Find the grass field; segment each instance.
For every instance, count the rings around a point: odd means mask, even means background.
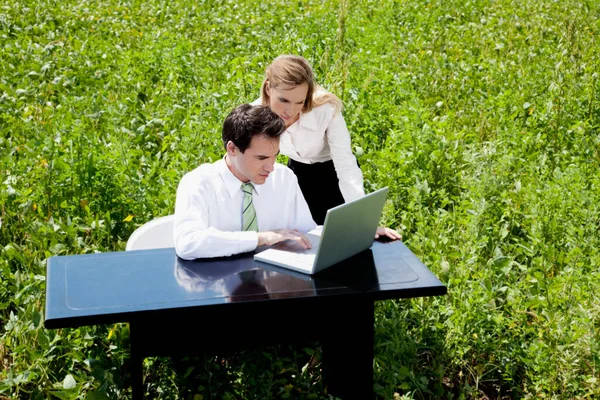
[[[382,223],[402,231],[405,243],[449,287],[446,297],[379,302],[376,309],[375,391],[380,398],[599,398],[600,386],[600,3],[594,1],[426,0],[255,1],[101,1],[4,0],[0,8],[0,399],[108,399],[129,397],[128,326],[123,324],[51,331],[43,329],[46,261],[50,256],[123,250],[132,230],[152,218],[173,212],[176,185],[183,174],[199,164],[221,158],[220,126],[233,106],[257,99],[265,67],[279,53],[303,54],[313,65],[319,82],[344,100],[344,113],[369,192],[386,185],[391,188]],[[224,359],[173,360],[152,357],[144,362],[148,398],[231,399],[328,398],[319,376],[318,344],[302,348],[269,348]]]

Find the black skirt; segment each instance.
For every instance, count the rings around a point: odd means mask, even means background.
[[[288,166],[297,176],[299,185],[315,222],[319,225],[323,224],[327,210],[344,203],[344,199],[339,188],[339,181],[332,161],[310,164],[305,164],[289,159]]]

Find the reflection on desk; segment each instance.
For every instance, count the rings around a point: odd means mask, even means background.
[[[178,284],[189,292],[201,292],[210,291],[217,295],[227,298],[228,302],[240,301],[250,297],[254,300],[260,299],[289,298],[298,296],[298,292],[310,292],[306,295],[315,295],[315,289],[310,278],[303,276],[294,276],[284,273],[287,271],[277,271],[263,268],[253,265],[248,270],[248,257],[234,259],[229,258],[225,264],[219,259],[210,259],[187,261],[180,259],[175,259],[174,275]]]

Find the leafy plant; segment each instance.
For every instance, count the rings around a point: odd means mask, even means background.
[[[222,157],[220,130],[223,118],[235,105],[257,99],[266,65],[280,53],[300,53],[312,62],[318,82],[344,99],[344,114],[369,192],[385,185],[391,188],[382,223],[402,230],[405,243],[449,287],[446,297],[378,302],[376,312],[375,391],[380,398],[592,398],[600,396],[599,299],[600,160],[599,5],[589,1],[367,1],[232,2],[28,1],[7,0],[0,9],[0,398],[127,398],[130,394],[128,325],[124,324],[56,330],[43,329],[46,262],[53,255],[121,251],[133,229],[151,218],[171,213],[179,177],[199,164]],[[328,398],[319,376],[319,344],[301,348],[273,347],[216,359],[175,360],[149,357],[144,368],[146,392],[151,398]]]

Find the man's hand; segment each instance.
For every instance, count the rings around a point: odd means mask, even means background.
[[[384,236],[392,240],[401,240],[402,238],[401,234],[400,234],[396,231],[390,228],[382,227],[378,227],[375,235],[375,239],[377,239],[381,236]]]
[[[305,249],[309,249],[312,247],[310,242],[306,236],[296,230],[284,229],[278,229],[280,230],[258,232],[258,246],[269,245],[273,245],[286,240],[294,240],[301,246]]]

